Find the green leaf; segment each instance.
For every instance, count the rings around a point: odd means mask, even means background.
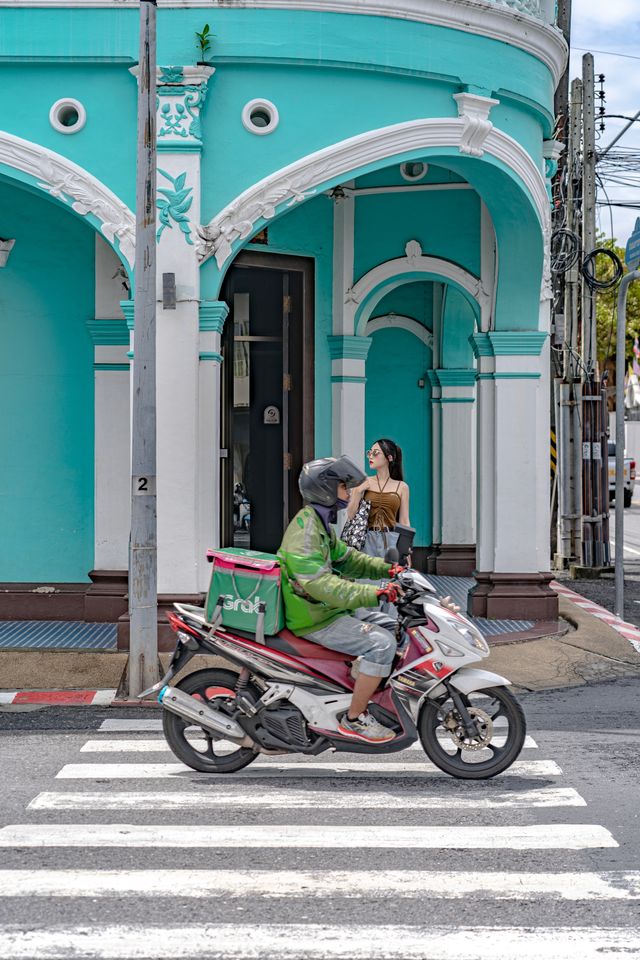
[[[173,181],[175,189],[177,192],[182,190],[186,181],[186,173],[182,173]]]

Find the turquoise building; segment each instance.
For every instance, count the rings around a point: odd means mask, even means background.
[[[235,542],[272,550],[297,502],[296,475],[304,459],[344,452],[363,465],[368,445],[390,435],[404,448],[418,561],[433,572],[476,576],[470,607],[477,615],[552,619],[557,608],[549,583],[549,184],[561,146],[554,139],[553,96],[567,57],[550,0],[158,0],[158,300],[157,345],[159,593],[165,598],[194,596],[207,587],[206,547]],[[0,137],[0,387],[2,471],[0,475],[0,616],[114,620],[125,614],[129,520],[131,364],[135,363],[134,284],[138,3],[131,0],[0,0],[0,70],[4,93]],[[162,274],[175,274],[176,308],[162,306]],[[194,34],[211,24],[212,47],[202,54]]]

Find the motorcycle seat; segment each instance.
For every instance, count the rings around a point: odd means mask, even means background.
[[[332,660],[345,662],[355,660],[354,655],[339,651],[330,649],[307,639],[297,636],[285,628],[279,635],[265,637],[265,645],[274,650],[306,660],[311,659]]]

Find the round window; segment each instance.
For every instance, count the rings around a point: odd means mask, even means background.
[[[408,181],[417,181],[422,179],[425,177],[428,170],[428,164],[421,161],[411,161],[401,164],[400,170],[402,178]]]
[[[273,132],[277,126],[279,121],[279,117],[278,110],[272,102],[261,99],[255,99],[246,104],[242,112],[242,123],[249,132],[259,135],[264,135]]]
[[[79,101],[70,98],[67,98],[56,101],[51,108],[49,115],[50,122],[53,127],[60,132],[66,134],[76,133],[83,128],[86,122],[86,112],[84,107]]]

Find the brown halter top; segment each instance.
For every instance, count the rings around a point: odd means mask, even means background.
[[[368,527],[372,530],[391,530],[397,521],[401,503],[401,498],[398,491],[399,487],[398,482],[398,490],[391,492],[381,492],[369,489],[365,492],[364,496],[371,504]]]

